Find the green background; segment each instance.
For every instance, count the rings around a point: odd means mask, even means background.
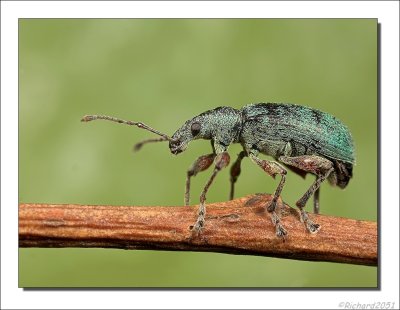
[[[171,154],[166,143],[145,146],[140,153],[131,153],[133,143],[155,135],[138,129],[105,122],[81,123],[80,118],[86,114],[104,114],[144,122],[170,135],[188,119],[204,111],[223,105],[239,108],[253,102],[289,102],[310,106],[333,114],[348,126],[354,138],[357,158],[353,179],[344,191],[323,183],[321,193],[321,214],[368,220],[377,220],[377,21],[373,19],[163,19],[20,19],[19,24],[19,202],[131,205],[182,205],[186,170],[197,157],[210,151],[209,141],[194,141],[188,150],[177,157]],[[329,287],[377,287],[377,268],[320,262],[308,262],[262,257],[189,252],[133,251],[105,249],[35,249],[19,249],[19,286],[24,287]],[[242,165],[242,174],[237,183],[236,197],[259,192],[273,192],[277,183],[246,158]],[[291,205],[302,195],[314,179],[309,175],[305,181],[289,172],[282,198]],[[217,178],[208,195],[208,202],[227,200],[229,189],[229,174],[226,168]],[[193,180],[192,203],[197,203],[199,194],[211,171],[199,175]],[[229,147],[232,161],[240,150],[239,144]]]

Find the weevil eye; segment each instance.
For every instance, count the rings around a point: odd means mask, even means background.
[[[193,136],[193,137],[197,135],[200,131],[201,127],[200,123],[196,122],[194,122],[191,126],[191,132]]]

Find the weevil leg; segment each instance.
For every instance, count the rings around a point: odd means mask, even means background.
[[[231,201],[234,197],[234,186],[241,172],[241,162],[243,159],[243,158],[247,156],[247,153],[245,151],[241,151],[238,156],[236,161],[235,162],[231,167],[230,172],[230,195],[229,197]]]
[[[314,205],[313,203],[314,208],[314,210],[313,208],[315,214],[319,214],[320,207],[319,200],[320,192],[320,188],[319,188],[315,191],[314,196]]]
[[[280,222],[280,219],[278,215],[275,211],[278,199],[284,186],[287,172],[281,165],[276,162],[266,160],[262,160],[252,153],[250,153],[249,158],[271,176],[275,178],[276,175],[280,175],[281,179],[275,191],[274,196],[270,204],[267,208],[267,210],[271,215],[272,221],[276,228],[276,236],[284,238],[287,234],[287,232]]]
[[[287,165],[293,166],[302,170],[315,174],[318,177],[306,192],[296,203],[296,204],[300,211],[300,217],[303,223],[304,222],[307,229],[310,233],[316,233],[320,229],[320,225],[313,222],[309,217],[307,213],[304,209],[307,202],[312,195],[315,195],[318,204],[318,197],[319,193],[317,192],[322,182],[334,171],[333,164],[330,160],[319,156],[313,155],[304,155],[302,156],[293,157],[283,156],[279,157],[279,160]]]
[[[212,153],[211,154],[203,155],[196,159],[196,160],[188,170],[187,172],[186,183],[185,195],[184,200],[185,206],[188,206],[190,202],[190,196],[191,178],[192,176],[196,176],[199,172],[207,170],[211,165],[213,162],[215,158],[216,154]]]
[[[195,234],[199,234],[203,228],[205,224],[206,206],[205,208],[206,195],[208,190],[219,171],[228,165],[230,160],[229,154],[226,152],[218,154],[215,158],[215,166],[213,172],[211,176],[207,182],[200,196],[200,204],[198,213],[198,217],[195,224],[192,229]]]

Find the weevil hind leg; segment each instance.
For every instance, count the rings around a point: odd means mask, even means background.
[[[333,164],[330,160],[319,156],[313,155],[304,155],[302,156],[293,157],[283,156],[279,157],[279,161],[280,161],[287,165],[292,166],[311,173],[315,174],[317,178],[301,198],[296,202],[296,206],[299,208],[301,221],[304,222],[307,229],[310,233],[316,233],[320,229],[320,225],[313,222],[309,217],[307,213],[304,209],[307,202],[312,195],[314,195],[314,207],[314,211],[319,209],[319,188],[322,182],[334,171]],[[317,209],[315,207],[317,205]]]
[[[238,156],[236,161],[235,162],[231,167],[230,172],[230,194],[229,198],[231,201],[234,197],[234,187],[237,180],[241,172],[241,162],[243,159],[243,158],[247,156],[247,153],[245,151],[241,151]]]
[[[276,230],[276,235],[281,238],[286,239],[287,232],[281,223],[280,218],[276,212],[276,208],[278,199],[279,198],[285,183],[287,171],[279,164],[276,162],[265,160],[258,158],[255,154],[250,152],[249,156],[251,160],[255,163],[262,169],[271,176],[274,177],[277,175],[281,175],[281,179],[275,191],[274,196],[270,204],[267,208],[267,210],[271,215],[272,222],[275,226]]]

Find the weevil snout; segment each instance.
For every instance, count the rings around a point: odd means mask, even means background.
[[[186,150],[188,143],[183,140],[179,138],[172,138],[172,139],[169,143],[169,147],[172,154],[176,155]]]
[[[180,128],[174,133],[171,139],[169,144],[170,150],[172,154],[176,155],[186,150],[187,147],[190,142],[195,139],[202,138],[202,132],[201,119],[198,118],[200,117],[196,117],[190,120],[189,120]]]

